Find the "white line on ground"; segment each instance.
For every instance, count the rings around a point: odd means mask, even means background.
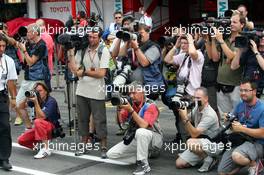
[[[90,160],[95,161],[107,163],[119,165],[129,165],[128,163],[114,160],[108,159],[102,159],[102,158],[97,156],[87,155],[75,156],[74,152],[60,151],[56,150],[52,150],[52,153],[55,154],[66,156],[77,158]],[[12,147],[22,148],[24,149],[28,149],[22,146],[17,143],[12,142]]]
[[[27,174],[38,175],[56,175],[54,174],[45,172],[37,170],[30,169],[16,166],[13,166],[12,171],[15,171]]]

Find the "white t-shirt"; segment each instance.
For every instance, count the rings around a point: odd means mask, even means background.
[[[7,81],[10,80],[17,80],[17,76],[15,64],[12,58],[4,54],[0,58],[0,91],[4,90],[6,87]]]
[[[99,100],[104,100],[105,98],[105,83],[104,78],[95,78],[88,76],[84,76],[79,79],[76,90],[76,95],[82,96],[87,98]],[[98,48],[97,46],[96,52],[94,58],[90,58],[89,53],[91,50],[88,48],[86,49],[83,61],[83,63],[86,69],[87,70],[93,67],[94,68],[108,68],[109,66],[110,53],[106,47],[102,50],[102,55],[100,60],[99,61],[98,52]],[[79,67],[81,60],[81,50],[79,50],[76,55],[76,62]],[[90,53],[91,57],[92,57],[93,53]]]

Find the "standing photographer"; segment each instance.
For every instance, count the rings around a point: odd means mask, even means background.
[[[207,49],[208,56],[213,59],[214,62],[219,62],[218,72],[217,79],[218,86],[217,99],[217,103],[221,117],[224,115],[222,114],[232,111],[235,106],[239,101],[239,83],[241,79],[242,73],[242,68],[235,70],[231,70],[231,63],[233,59],[236,55],[236,52],[234,47],[235,39],[239,34],[242,30],[245,24],[245,19],[240,13],[234,12],[231,18],[231,29],[230,27],[231,32],[230,36],[226,39],[223,38],[223,34],[214,27],[214,35],[212,35],[212,40],[210,44],[211,47]],[[222,122],[222,117],[220,122]]]
[[[182,35],[178,40],[180,41],[180,48],[181,50],[177,55],[173,56],[177,48],[178,42],[176,44],[165,57],[164,61],[169,64],[173,64],[179,66],[178,70],[177,71],[177,85],[176,94],[179,93],[179,89],[183,89],[178,87],[183,87],[184,92],[180,92],[184,94],[178,94],[181,95],[193,96],[196,88],[200,87],[201,83],[201,75],[202,69],[204,62],[204,57],[201,51],[196,49],[194,45],[194,41],[192,35],[188,34],[185,35],[187,36]],[[182,132],[184,132],[181,128],[178,111],[175,106],[171,106],[169,107],[173,110],[175,117],[175,125],[177,129],[176,141],[179,142],[179,140],[183,139],[181,133]]]
[[[74,48],[68,51],[69,62],[69,66],[71,70],[79,79],[77,86],[76,92],[77,98],[77,105],[78,121],[79,133],[82,138],[82,143],[87,144],[90,138],[89,129],[90,115],[92,114],[95,126],[95,129],[98,137],[101,141],[101,157],[106,159],[107,143],[106,109],[105,106],[105,84],[104,77],[106,73],[108,66],[110,55],[109,51],[105,46],[100,43],[102,34],[102,29],[99,27],[93,27],[92,32],[88,34],[89,46],[85,49],[85,53],[82,58],[82,50],[77,51],[76,56],[74,54]],[[101,54],[99,58],[99,49],[102,49]],[[86,89],[89,87],[90,91]]]
[[[203,161],[203,165],[197,170],[200,172],[206,172],[210,170],[214,166],[217,161],[216,156],[224,150],[221,150],[217,143],[213,143],[208,138],[202,138],[206,136],[211,138],[219,128],[219,123],[217,114],[209,104],[208,101],[208,92],[206,88],[201,87],[196,90],[194,96],[197,106],[193,109],[191,113],[187,114],[187,109],[182,110],[182,109],[179,110],[179,114],[186,130],[191,137],[187,142],[188,149],[183,152],[176,161],[176,168],[186,168],[194,166]]]
[[[243,140],[243,136],[242,139],[240,134],[247,135],[252,138],[251,141],[244,141],[241,145],[237,146],[233,146],[233,148],[225,151],[218,167],[218,173],[222,175],[229,174],[237,174],[240,169],[245,166],[249,166],[249,175],[256,175],[259,161],[263,158],[264,132],[264,106],[263,102],[256,97],[257,89],[256,83],[253,82],[248,79],[244,79],[240,85],[240,96],[242,100],[236,107],[233,114],[237,117],[238,121],[234,121],[231,128],[236,138],[240,138],[239,140]]]
[[[26,103],[25,92],[31,90],[37,81],[45,81],[50,74],[47,63],[48,55],[47,47],[46,46],[45,42],[41,39],[40,34],[40,28],[37,24],[33,23],[34,24],[30,24],[27,28],[27,36],[28,42],[26,43],[19,43],[19,48],[23,51],[24,55],[24,68],[25,72],[24,79],[21,84],[20,89],[19,89],[16,101],[19,109],[25,122],[26,128],[30,129],[32,126],[28,114],[26,110]]]
[[[60,127],[59,121],[60,117],[60,113],[56,99],[50,96],[48,88],[44,83],[37,82],[34,87],[32,91],[27,91],[25,95],[27,96],[27,103],[33,105],[30,107],[34,107],[35,115],[34,128],[28,130],[20,136],[18,138],[18,143],[23,146],[32,149],[40,148],[39,152],[33,157],[36,159],[46,158],[44,157],[51,155],[51,151],[49,149],[48,141],[52,139],[52,130]],[[39,142],[44,144],[44,148],[38,147]]]
[[[250,43],[247,43],[251,46],[247,46],[244,48],[237,48],[237,53],[231,64],[231,69],[235,70],[239,68],[240,66],[244,67],[243,78],[247,77],[257,84],[257,96],[259,99],[263,91],[264,85],[264,60],[262,56],[258,50],[258,48],[257,44],[260,45],[258,44],[264,43],[264,38],[263,36],[261,40],[260,38],[260,42],[256,44],[255,41],[251,40],[250,39]]]
[[[0,85],[0,144],[0,167],[1,167],[5,170],[10,170],[12,167],[9,162],[9,158],[11,154],[12,142],[11,137],[11,133],[9,121],[10,116],[9,113],[9,102],[8,91],[9,91],[11,98],[11,99],[10,103],[12,108],[16,108],[16,101],[15,103],[16,95],[16,86],[15,82],[17,79],[15,64],[12,58],[4,54],[6,47],[7,43],[7,39],[4,35],[0,34],[0,78],[1,76]]]
[[[152,149],[154,153],[159,153],[162,146],[162,141],[163,136],[158,122],[159,112],[157,106],[145,97],[142,83],[135,81],[129,85],[129,94],[132,99],[133,103],[132,107],[130,103],[122,104],[119,108],[126,109],[132,116],[131,120],[135,123],[135,129],[133,133],[127,132],[127,136],[128,135],[132,136],[119,143],[110,149],[107,153],[108,158],[121,160],[129,163],[133,163],[137,162],[137,169],[132,173],[135,175],[143,175],[151,170],[148,161],[149,153]],[[130,144],[128,140],[131,140]]]

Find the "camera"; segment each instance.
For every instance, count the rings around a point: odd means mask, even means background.
[[[141,35],[138,33],[132,33],[127,31],[121,30],[116,33],[116,37],[126,42],[127,41],[136,40],[141,41]]]
[[[54,128],[52,131],[52,138],[58,138],[56,137],[64,138],[65,136],[65,132],[64,134],[63,129],[61,125],[59,125],[59,126]]]
[[[69,33],[64,33],[60,35],[59,35],[57,39],[58,43],[62,45],[68,50],[74,48],[77,50],[80,50],[88,47],[89,43],[88,36],[89,35],[85,33],[84,35]]]
[[[25,42],[26,40],[27,32],[27,28],[25,26],[21,26],[18,30],[18,31],[13,37],[16,41],[21,42]]]
[[[257,29],[259,30],[247,31],[240,32],[241,36],[236,37],[235,40],[235,47],[240,48],[248,48],[250,45],[250,40],[252,40],[258,45],[261,38],[264,37],[264,34],[262,33],[263,29]]]
[[[227,113],[226,120],[224,123],[218,130],[215,134],[215,135],[211,137],[211,140],[215,142],[219,142],[224,140],[222,139],[225,139],[224,134],[225,136],[225,131],[229,129],[232,125],[232,122],[236,120],[238,118],[233,114],[231,113]]]
[[[28,98],[33,98],[31,97],[39,96],[39,95],[38,91],[34,90],[30,90],[32,91],[27,91],[25,92],[25,96]]]
[[[177,39],[176,36],[171,37],[169,36],[161,36],[158,40],[158,42],[161,47],[162,48],[171,44],[175,45]]]
[[[129,103],[132,104],[132,99],[128,96],[123,97],[118,93],[113,93],[111,99],[111,104],[114,106],[125,105]]]
[[[117,76],[115,77],[113,81],[113,85],[116,87],[117,86],[121,86],[125,85],[129,78],[129,74],[131,73],[131,65],[127,65],[129,64],[125,65],[121,71],[117,72]]]
[[[177,81],[177,83],[176,94],[172,97],[171,98],[171,106],[172,106],[178,109],[184,109],[185,107],[190,109],[191,108],[195,106],[195,101],[194,101],[191,99],[183,99],[185,88],[186,87],[184,81]]]
[[[129,123],[128,129],[127,129],[126,133],[125,133],[123,138],[123,142],[125,145],[129,145],[131,143],[135,136],[136,132],[136,131],[138,128],[137,124],[136,123],[132,118]]]

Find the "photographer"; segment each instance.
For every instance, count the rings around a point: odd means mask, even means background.
[[[24,71],[25,69],[24,79],[21,83],[20,89],[19,89],[16,101],[19,109],[21,113],[24,120],[25,124],[28,129],[32,128],[31,122],[29,118],[28,114],[26,110],[26,103],[25,92],[31,90],[35,84],[35,83],[39,81],[43,81],[44,82],[49,77],[50,73],[48,67],[47,61],[48,57],[48,53],[47,48],[45,42],[41,39],[40,34],[40,27],[36,24],[34,23],[27,26],[27,38],[28,42],[26,43],[19,43],[18,45],[23,52],[24,54]]]
[[[188,149],[183,152],[176,161],[176,167],[179,168],[188,168],[186,167],[194,166],[203,161],[203,165],[197,170],[200,172],[206,172],[210,170],[215,164],[217,162],[216,157],[218,155],[223,151],[218,144],[211,141],[205,137],[211,138],[218,129],[219,127],[219,123],[217,114],[209,104],[208,101],[208,92],[206,88],[201,87],[196,90],[194,96],[197,106],[193,109],[191,113],[187,114],[187,109],[179,110],[179,114],[186,130],[191,137],[187,142]]]
[[[131,143],[120,142],[109,150],[107,153],[108,158],[121,160],[129,163],[133,163],[137,162],[137,169],[133,173],[134,175],[145,174],[151,170],[148,161],[148,157],[151,155],[148,153],[152,151],[158,154],[162,146],[162,141],[163,136],[158,122],[159,112],[157,106],[145,97],[142,83],[135,81],[129,85],[129,94],[132,99],[133,103],[133,108],[130,103],[125,104],[120,106],[122,109],[126,109],[131,114],[132,118],[131,120],[135,123],[137,129],[136,130],[132,138]]]
[[[247,7],[245,5],[241,4],[240,4],[237,9],[245,18],[246,20],[246,24],[244,30],[253,30],[254,28],[254,23],[253,22],[248,20],[247,15],[248,14]]]
[[[196,49],[194,45],[194,41],[192,35],[188,34],[185,36],[182,34],[179,39],[180,43],[180,52],[172,57],[173,54],[170,53],[175,53],[178,43],[177,41],[176,44],[165,57],[164,61],[169,64],[173,64],[179,66],[178,70],[177,71],[177,87],[176,91],[179,91],[179,86],[183,87],[184,91],[182,95],[193,96],[196,88],[200,87],[201,83],[201,75],[202,69],[204,62],[204,57],[201,51]],[[173,110],[175,117],[175,124],[178,132],[176,136],[176,140],[175,141],[179,142],[179,140],[183,139],[181,133],[182,132],[180,123],[179,116],[177,109],[169,104],[170,108]]]
[[[77,105],[79,134],[82,138],[82,143],[87,144],[90,138],[89,129],[90,115],[92,114],[95,126],[95,129],[98,137],[101,141],[101,157],[106,159],[107,143],[107,132],[106,119],[105,96],[105,84],[104,77],[106,73],[108,66],[110,55],[109,51],[105,46],[100,43],[102,34],[102,29],[99,27],[93,27],[92,31],[88,34],[89,46],[85,49],[85,53],[82,58],[82,50],[77,51],[76,55],[74,55],[74,49],[70,49],[68,52],[69,62],[69,66],[72,72],[79,78],[76,91],[77,99],[76,103]],[[99,58],[99,52],[100,48],[102,52]],[[91,89],[90,92],[87,88]]]
[[[245,24],[245,18],[238,13],[233,13],[231,20],[231,32],[230,36],[226,39],[223,38],[223,34],[218,29],[214,28],[214,33],[211,37],[213,41],[207,41],[210,46],[207,50],[208,56],[213,59],[214,62],[219,62],[218,72],[217,79],[218,86],[217,99],[217,103],[220,114],[222,118],[223,113],[226,113],[231,111],[239,101],[239,82],[241,78],[242,72],[242,68],[235,70],[231,70],[231,64],[232,60],[236,55],[234,47],[235,38],[237,37],[242,30]],[[222,122],[222,119],[219,121]]]
[[[12,145],[11,132],[9,121],[10,116],[9,111],[9,104],[10,102],[12,108],[16,108],[16,101],[15,103],[16,95],[16,85],[15,81],[17,80],[17,77],[14,60],[8,56],[4,53],[8,42],[6,37],[4,35],[0,34],[0,64],[1,62],[0,71],[0,78],[1,76],[0,85],[0,144],[0,167],[1,167],[5,170],[10,170],[12,167],[9,162],[9,158],[11,154]],[[9,102],[8,92],[8,90],[11,97]]]
[[[237,48],[237,53],[231,64],[231,69],[234,70],[238,69],[241,65],[244,68],[243,77],[249,77],[251,80],[257,84],[257,96],[259,99],[261,95],[264,87],[264,60],[262,56],[258,50],[257,44],[252,40],[250,40],[250,49],[249,47],[245,48]],[[264,36],[262,40],[261,38],[258,44],[258,45],[264,42]]]
[[[51,150],[49,150],[49,142],[52,138],[52,133],[53,129],[60,127],[59,121],[60,117],[60,113],[56,99],[49,95],[49,91],[47,87],[44,83],[37,82],[34,87],[32,91],[26,91],[30,94],[27,98],[27,103],[31,104],[34,109],[35,113],[34,128],[28,130],[20,136],[18,138],[18,143],[21,145],[31,149],[36,149],[39,143],[43,143],[44,148],[40,148],[39,152],[33,157],[36,159],[40,159],[45,157],[51,155]]]
[[[241,145],[232,147],[232,149],[225,151],[218,167],[218,173],[222,175],[227,174],[237,174],[240,169],[245,166],[249,166],[249,174],[253,175],[257,174],[256,169],[257,171],[258,164],[260,160],[263,156],[264,132],[264,106],[263,102],[259,100],[256,96],[257,88],[256,84],[248,79],[244,79],[240,85],[240,96],[242,100],[236,107],[234,111],[234,115],[239,119],[233,122],[231,128],[233,133],[237,134],[236,138],[241,133],[249,136],[255,139],[250,141],[244,141]]]

